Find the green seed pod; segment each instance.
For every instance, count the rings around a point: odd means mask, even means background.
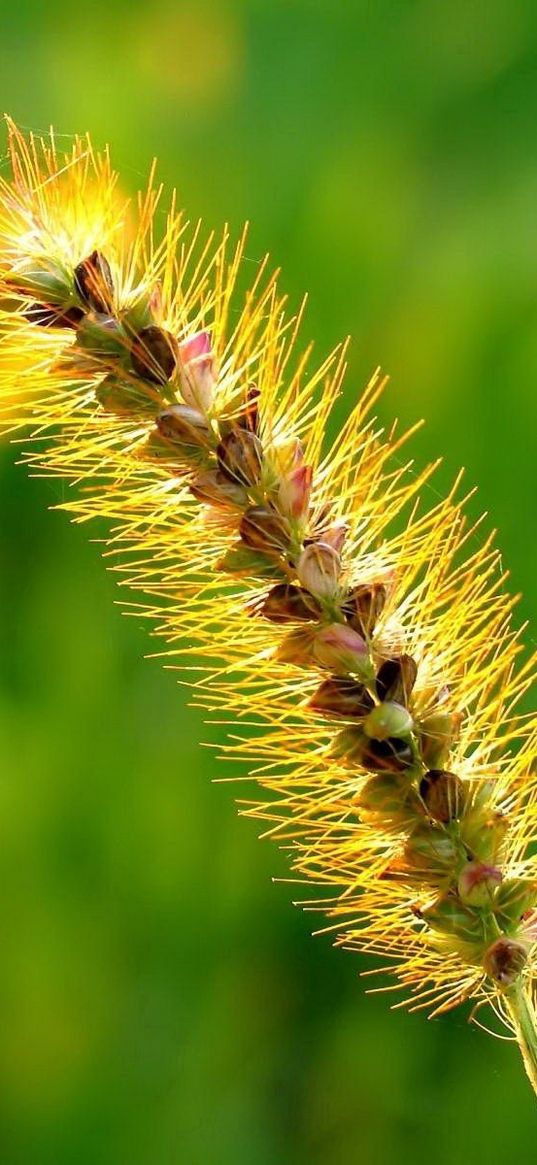
[[[61,328],[76,328],[84,316],[83,309],[74,306],[64,309],[47,304],[36,302],[25,309],[24,316],[29,323],[42,327]]]
[[[101,252],[94,250],[88,257],[80,262],[74,269],[74,281],[75,287],[82,301],[94,311],[100,313],[109,313],[112,308],[114,289],[113,280],[109,263]]]
[[[463,867],[458,880],[458,892],[462,901],[468,905],[480,908],[490,907],[495,893],[502,880],[502,873],[498,868],[478,861],[470,861]]]
[[[95,398],[103,410],[121,416],[143,417],[154,415],[157,411],[159,404],[158,400],[143,391],[143,385],[139,388],[129,381],[123,381],[111,373],[95,388]]]
[[[439,898],[432,906],[420,911],[420,917],[434,930],[444,935],[454,937],[466,943],[481,944],[483,936],[483,925],[481,916],[477,913],[463,904],[454,893],[450,893]]]
[[[169,441],[198,446],[202,444],[209,432],[208,426],[205,417],[196,410],[185,405],[175,404],[170,406],[158,415],[156,423],[160,434]]]
[[[444,874],[456,865],[460,859],[460,851],[455,840],[451,837],[449,833],[435,824],[422,822],[416,828],[406,842],[404,849],[404,855],[407,865],[419,871],[424,875],[428,874],[433,875]]]
[[[290,533],[288,523],[274,510],[259,506],[252,506],[246,510],[241,520],[239,532],[241,540],[249,547],[266,552],[282,552],[289,544]]]
[[[506,936],[500,936],[487,950],[483,959],[483,966],[486,974],[490,976],[500,988],[507,990],[512,986],[525,966],[527,959],[527,949],[521,942]]]
[[[537,884],[524,878],[506,878],[497,889],[494,901],[494,912],[499,924],[502,929],[509,930],[520,925],[521,920],[528,910],[537,905]]]
[[[196,499],[206,504],[225,509],[242,507],[247,499],[244,489],[238,484],[233,482],[219,470],[210,470],[197,475],[190,483],[190,491]]]
[[[459,818],[464,806],[464,789],[462,781],[453,773],[443,770],[429,770],[421,780],[419,789],[421,797],[427,809],[429,816],[440,823],[446,823]]]
[[[363,738],[360,762],[365,769],[374,772],[390,772],[395,773],[404,772],[412,768],[414,764],[414,757],[411,745],[408,740],[392,737],[384,740],[370,739],[364,734]]]
[[[215,564],[214,570],[229,574],[235,574],[259,580],[281,578],[282,571],[278,564],[264,553],[248,547],[244,543],[238,542],[228,548],[224,554]]]
[[[256,435],[247,429],[233,428],[221,441],[217,449],[217,457],[221,472],[232,481],[244,485],[254,485],[259,481],[263,462],[263,449],[261,443]]]
[[[298,621],[307,621],[318,620],[320,613],[320,609],[309,592],[293,584],[280,583],[273,587],[264,598],[262,605],[258,608],[258,612],[270,621],[277,624],[283,624]]]
[[[334,757],[351,765],[362,764],[362,758],[364,743],[364,738],[359,726],[355,727],[346,727],[340,731],[334,736],[331,747],[331,752]]]
[[[410,734],[413,724],[412,718],[406,708],[396,702],[386,701],[372,709],[364,722],[364,730],[369,737],[379,741],[385,740],[391,737],[404,738]]]
[[[88,316],[83,318],[77,330],[76,342],[79,349],[96,359],[120,363],[125,360],[127,352],[126,340],[123,332],[119,324],[113,317],[106,315],[96,315],[92,317]]]
[[[131,337],[135,336],[144,328],[148,326],[152,323],[154,318],[151,303],[151,297],[147,294],[135,302],[131,303],[121,311],[120,315],[121,321],[127,335]]]
[[[327,679],[322,683],[308,702],[308,708],[330,718],[361,718],[367,715],[373,706],[373,701],[363,684],[358,682],[351,678],[334,676]]]
[[[407,706],[417,677],[417,665],[413,657],[407,654],[383,661],[376,678],[376,690],[378,697],[381,701],[388,700]]]
[[[420,748],[423,761],[426,766],[431,769],[441,769],[447,761],[451,747],[457,738],[462,717],[456,713],[445,711],[436,711],[420,721],[419,728],[420,732],[419,736]]]
[[[161,437],[156,427],[149,435],[146,441],[138,447],[136,455],[142,459],[161,464],[166,465],[168,470],[173,467],[172,472],[181,465],[180,450],[177,446],[173,447],[170,442]]]
[[[161,385],[166,384],[172,377],[176,368],[178,347],[175,337],[169,332],[155,325],[150,325],[141,330],[132,342],[131,353],[131,363],[133,370],[139,377]]]
[[[49,305],[65,307],[73,303],[73,290],[72,285],[65,272],[51,263],[43,264],[36,260],[28,264],[27,268],[6,273],[4,280],[7,286],[17,293],[34,298],[45,305]]]
[[[384,609],[387,596],[387,590],[385,584],[379,582],[368,585],[359,585],[352,589],[345,598],[341,608],[345,617],[352,627],[362,635],[368,637],[372,635],[376,625]]]
[[[484,804],[465,811],[460,820],[460,836],[467,850],[472,854],[479,855],[479,860],[492,865],[501,865],[501,849],[509,824],[507,817],[500,812],[491,809],[490,805]]]
[[[490,805],[494,803],[496,789],[495,782],[490,780],[480,780],[472,784],[472,811],[481,810],[490,811]]]
[[[361,813],[367,813],[380,819],[383,825],[387,824],[402,829],[415,819],[420,810],[418,798],[408,779],[403,776],[390,773],[382,773],[369,778],[362,787],[357,798]]]

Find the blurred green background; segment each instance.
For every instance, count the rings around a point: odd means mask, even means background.
[[[9,449],[0,453],[1,656],[0,661],[0,1132],[2,1165],[349,1165],[401,1165],[424,1158],[433,1165],[535,1160],[536,1112],[514,1049],[468,1026],[462,1013],[434,1022],[388,1009],[388,999],[364,996],[357,957],[333,952],[327,940],[309,938],[310,920],[288,905],[293,889],[270,881],[286,867],[274,847],[257,843],[255,824],[236,819],[230,788],[209,784],[217,766],[197,742],[212,735],[156,661],[142,662],[146,627],[121,617],[95,544],[47,507],[62,498],[57,483],[28,479]],[[138,188],[155,153],[165,182],[176,182],[188,211],[216,226],[252,220],[248,257],[270,251],[295,302],[306,287],[311,295],[307,326],[322,353],[349,331],[354,337],[346,394],[348,404],[377,362],[393,375],[382,416],[429,422],[414,444],[418,461],[444,453],[438,489],[464,464],[480,491],[473,508],[491,510],[515,589],[525,592],[522,614],[537,625],[535,424],[537,417],[537,8],[534,0],[376,0],[267,0],[202,2],[102,0],[86,6],[21,0],[0,14],[0,104],[24,126],[67,134],[89,129],[98,145],[109,142],[126,186]]]

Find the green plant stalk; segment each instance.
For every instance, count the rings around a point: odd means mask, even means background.
[[[537,1015],[533,1001],[528,991],[519,980],[507,995],[506,1000],[510,1016],[521,1052],[524,1064],[529,1080],[534,1091],[537,1096]]]

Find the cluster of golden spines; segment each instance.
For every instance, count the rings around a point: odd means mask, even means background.
[[[229,741],[227,756],[245,761],[268,796],[244,807],[290,848],[295,873],[328,888],[332,898],[314,903],[328,912],[339,943],[389,957],[415,1005],[444,1009],[466,998],[500,1000],[520,978],[531,983],[535,958],[535,862],[528,853],[535,835],[537,786],[531,775],[537,736],[537,720],[516,715],[515,706],[531,683],[534,660],[515,670],[518,641],[509,624],[512,601],[505,593],[497,552],[467,527],[456,492],[422,513],[418,493],[434,467],[415,477],[397,457],[406,437],[382,436],[370,414],[383,383],[375,374],[328,454],[323,449],[327,420],[340,388],[345,354],[337,350],[313,375],[308,373],[309,352],[296,355],[297,328],[263,263],[239,302],[244,238],[230,255],[227,241],[202,245],[172,207],[160,242],[152,234],[160,193],[151,186],[134,216],[118,198],[108,164],[83,141],[63,160],[51,144],[27,141],[10,125],[13,180],[0,182],[0,372],[6,429],[32,423],[36,437],[53,430],[27,454],[32,465],[84,484],[80,496],[65,506],[79,521],[98,514],[115,523],[108,543],[121,582],[144,597],[126,606],[152,619],[185,670],[192,666],[195,695],[204,706],[255,731]],[[394,534],[394,520],[404,512],[406,520]]]

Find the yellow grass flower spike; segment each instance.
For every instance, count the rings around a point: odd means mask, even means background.
[[[428,511],[419,497],[434,465],[415,475],[400,454],[410,435],[379,430],[373,410],[384,383],[376,372],[329,450],[325,429],[344,374],[344,345],[316,368],[299,340],[300,316],[292,317],[265,261],[249,286],[241,260],[245,241],[215,240],[185,222],[174,201],[161,220],[162,192],[152,179],[134,207],[120,197],[107,155],[95,154],[88,139],[77,139],[64,157],[53,140],[26,138],[7,120],[12,176],[0,179],[0,419],[5,434],[31,428],[26,461],[36,470],[63,477],[79,487],[63,507],[78,522],[97,515],[108,519],[111,567],[130,594],[125,609],[145,614],[166,645],[161,653],[189,679],[195,701],[232,726],[224,753],[238,777],[250,773],[260,792],[240,807],[288,850],[296,878],[312,883],[312,906],[323,911],[338,946],[376,954],[403,991],[401,1003],[436,1014],[468,1001],[474,1017],[488,1004],[516,1037],[536,1091],[537,835],[537,718],[516,711],[535,676],[535,657],[520,664],[518,634],[511,626],[512,600],[504,588],[498,552],[466,520],[459,483]]]

